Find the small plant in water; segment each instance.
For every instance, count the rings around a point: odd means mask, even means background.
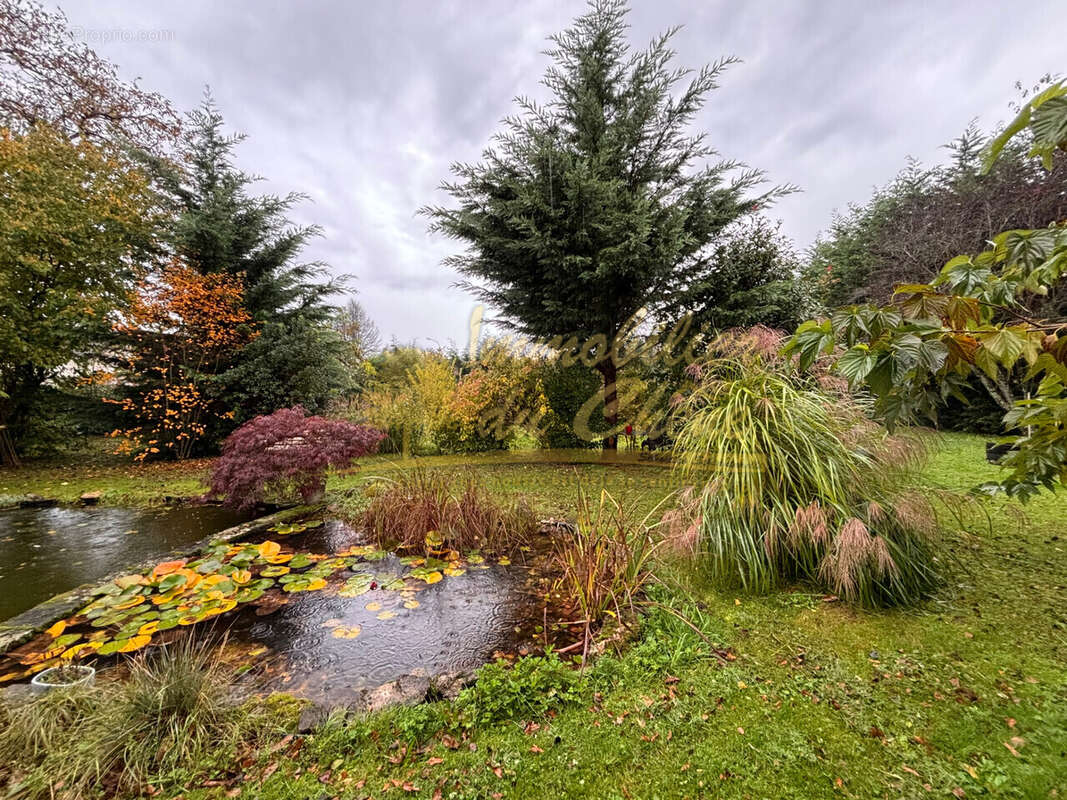
[[[579,482],[578,489],[577,516],[573,534],[565,534],[556,540],[555,564],[561,574],[555,586],[582,617],[577,621],[584,626],[583,644],[583,662],[587,654],[593,637],[609,617],[623,623],[627,613],[633,611],[635,602],[651,575],[651,560],[657,545],[652,533],[658,523],[650,524],[654,511],[639,520],[631,508],[625,508],[604,489],[596,499],[591,501]]]
[[[373,496],[367,508],[360,516],[360,521],[381,548],[431,553],[453,550],[465,552],[471,550],[506,553],[525,543],[536,527],[537,521],[533,512],[523,500],[497,498],[477,483],[472,476],[443,471],[415,468],[392,480],[384,480],[372,487]]]

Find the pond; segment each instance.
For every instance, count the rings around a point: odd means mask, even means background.
[[[147,572],[127,575],[97,588],[95,601],[0,659],[0,683],[27,680],[35,672],[69,658],[87,661],[105,670],[126,660],[124,655],[190,636],[218,644],[225,633],[225,654],[252,692],[287,691],[325,707],[356,705],[365,692],[404,676],[432,677],[468,672],[502,654],[524,654],[543,638],[545,580],[541,568],[547,537],[508,558],[429,547],[432,553],[401,556],[378,549],[357,529],[335,518],[278,525],[243,542],[213,544],[195,558],[161,562]]]
[[[519,646],[517,629],[528,619],[527,568],[521,565],[480,564],[431,584],[408,579],[403,590],[393,584],[411,571],[392,553],[365,566],[374,580],[371,590],[349,598],[330,590],[290,594],[282,606],[271,603],[241,607],[228,629],[231,640],[245,643],[261,654],[256,665],[262,687],[287,691],[325,706],[344,705],[356,699],[361,689],[373,688],[405,675],[431,676],[470,670],[492,659],[495,653]],[[361,534],[341,521],[329,520],[324,526],[301,537],[300,549],[336,554],[365,543]]]
[[[82,584],[99,580],[119,571],[191,546],[201,539],[249,518],[218,507],[204,506],[161,509],[91,508],[59,507],[0,511],[0,621],[6,620],[43,601]]]

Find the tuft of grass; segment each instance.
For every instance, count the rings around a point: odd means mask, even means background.
[[[633,507],[624,507],[604,488],[595,500],[590,499],[579,481],[576,520],[573,533],[556,538],[554,563],[560,574],[555,586],[576,608],[581,617],[578,622],[584,625],[583,662],[593,636],[608,617],[622,621],[625,613],[634,611],[634,602],[651,576],[651,560],[657,544],[652,535],[656,524],[649,524],[655,510],[639,520]]]
[[[220,659],[220,644],[187,637],[130,661],[130,676],[126,682],[51,692],[3,711],[4,725],[0,733],[0,778],[22,798],[61,796],[71,798],[96,796],[103,786],[115,794],[138,793],[150,784],[173,782],[216,763],[217,759],[276,730],[268,703],[253,708],[236,705],[230,697],[228,677]]]
[[[130,678],[121,687],[113,711],[125,735],[116,745],[115,760],[121,764],[127,779],[136,784],[144,783],[150,775],[168,772],[195,759],[211,748],[215,740],[225,732],[232,707],[225,668],[220,660],[221,646],[210,639],[200,640],[187,636],[151,654],[144,654],[130,661]]]
[[[678,472],[698,489],[685,495],[669,520],[675,545],[697,553],[713,580],[763,593],[783,581],[806,580],[863,606],[910,604],[928,594],[940,582],[939,539],[933,510],[921,495],[906,491],[924,458],[922,437],[891,437],[865,417],[861,408],[847,396],[833,394],[812,381],[788,372],[786,367],[751,355],[738,359],[716,359],[703,366],[697,386],[677,411],[682,424],[675,446]]]
[[[477,482],[472,474],[416,468],[371,486],[372,499],[359,520],[382,548],[428,553],[443,550],[482,550],[501,553],[510,552],[527,541],[537,525],[535,514],[523,498],[497,499]]]

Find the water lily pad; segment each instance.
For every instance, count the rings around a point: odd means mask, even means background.
[[[290,572],[290,567],[279,565],[273,565],[265,568],[259,573],[265,577],[274,577],[283,576]]]
[[[444,543],[444,536],[441,532],[434,530],[426,533],[425,540],[426,545],[431,548],[440,548]]]
[[[205,575],[216,573],[222,565],[222,562],[215,559],[210,559],[201,563],[195,568],[196,572]]]
[[[281,547],[279,543],[269,540],[268,540],[261,543],[258,547],[259,555],[264,558],[270,558],[278,555],[281,551]]]
[[[343,639],[353,639],[359,636],[361,632],[361,628],[358,624],[351,626],[338,626],[333,628],[331,634],[334,638]]]
[[[306,576],[297,576],[299,579],[287,583],[282,587],[285,592],[294,592],[315,591],[320,590],[326,586],[326,582],[322,577]]]
[[[269,530],[279,536],[286,536],[305,531],[307,526],[299,523],[294,523],[292,524],[281,524],[273,526]]]
[[[377,614],[377,618],[380,620],[389,620],[394,618],[398,615],[394,611],[390,610],[384,610]]]
[[[238,603],[244,603],[251,602],[260,598],[264,593],[264,589],[253,586],[249,586],[241,589],[237,592],[234,598]]]
[[[45,630],[45,633],[54,638],[59,637],[65,629],[67,624],[65,620],[60,620]]]
[[[310,566],[314,563],[313,559],[306,553],[299,553],[294,556],[289,563],[290,569],[301,569]]]
[[[373,578],[369,575],[361,573],[349,578],[339,591],[339,595],[346,598],[352,598],[364,594],[369,591],[373,582]]]
[[[380,602],[373,601],[365,604],[365,609],[369,611],[374,612],[381,610],[382,607]]]
[[[104,642],[94,642],[88,641],[76,644],[66,650],[60,657],[64,660],[71,660],[97,652]]]
[[[441,572],[436,570],[432,570],[427,567],[419,567],[410,572],[411,577],[429,584],[433,584],[442,580],[443,576]]]
[[[462,575],[466,573],[466,570],[464,568],[457,566],[449,566],[443,570],[444,575],[451,577],[457,577]]]
[[[175,572],[166,576],[159,581],[158,586],[158,590],[164,594],[185,587],[189,579],[187,574],[180,572]]]
[[[185,560],[175,560],[160,563],[156,565],[152,571],[151,576],[154,581],[173,573],[185,566]]]

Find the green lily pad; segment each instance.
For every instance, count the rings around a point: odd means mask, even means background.
[[[161,594],[186,585],[188,578],[187,574],[177,573],[173,573],[164,577],[158,584],[158,589]]]
[[[264,594],[265,590],[263,589],[250,586],[243,588],[237,592],[234,598],[238,603],[244,603],[251,602],[258,599]]]
[[[339,595],[343,597],[350,598],[364,594],[369,591],[374,579],[369,575],[361,573],[349,578],[339,591]]]

